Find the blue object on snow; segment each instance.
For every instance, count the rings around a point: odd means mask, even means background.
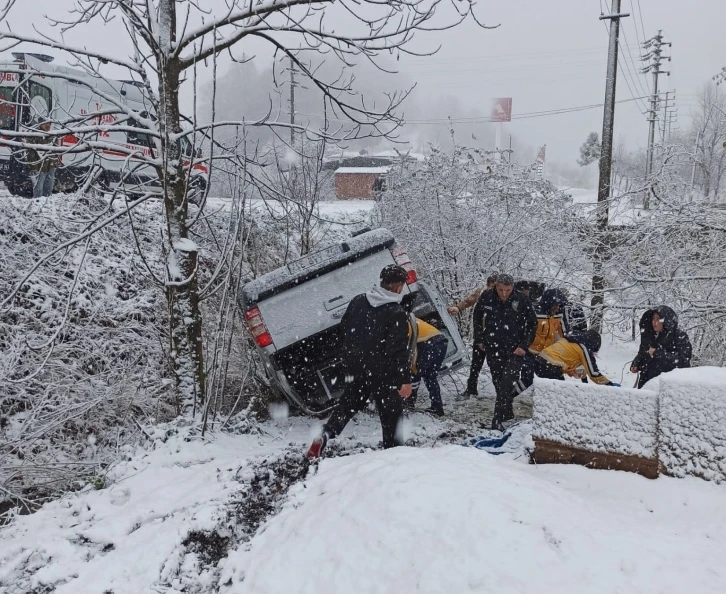
[[[611,382],[611,386],[616,387],[621,387],[621,384],[613,382]]]
[[[483,437],[483,436],[470,439],[468,445],[480,449],[488,450],[490,448],[501,448],[507,441],[512,434],[508,432],[504,432],[501,437]],[[503,452],[488,452],[494,454],[499,454]]]

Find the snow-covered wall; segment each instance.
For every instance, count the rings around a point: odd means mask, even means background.
[[[660,430],[659,456],[661,464],[668,474],[681,477],[688,475],[695,475],[709,480],[726,481],[726,369],[714,367],[698,367],[678,370],[660,376]]]
[[[544,380],[536,378],[534,385],[534,397],[532,437],[564,444],[594,452],[621,454],[651,459],[656,457],[657,413],[657,393],[650,391],[600,386],[571,381]]]

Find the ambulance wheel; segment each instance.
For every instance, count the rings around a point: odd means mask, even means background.
[[[32,198],[32,185],[29,183],[25,183],[17,184],[10,182],[6,182],[6,186],[8,190],[12,195],[21,197],[26,198]]]

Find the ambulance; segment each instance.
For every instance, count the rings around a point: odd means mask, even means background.
[[[127,80],[112,80],[91,76],[84,71],[52,63],[54,58],[43,54],[13,53],[13,61],[0,61],[0,179],[13,195],[32,197],[32,185],[23,149],[10,145],[23,139],[2,132],[37,132],[39,123],[46,120],[51,121],[51,129],[69,130],[67,134],[58,138],[57,144],[69,150],[60,153],[60,163],[56,173],[55,191],[75,192],[85,184],[90,174],[94,176],[95,186],[105,191],[111,191],[122,185],[124,193],[133,197],[159,187],[156,170],[142,156],[154,158],[159,149],[158,140],[144,133],[138,121],[139,133],[115,130],[113,125],[121,119],[126,127],[135,127],[135,120],[126,119],[127,113],[119,108],[119,104],[136,113],[143,119],[154,119],[150,100],[139,83]],[[201,151],[195,151],[188,137],[181,139],[181,149],[185,166],[191,165],[190,187],[196,196],[205,190],[208,182],[208,168],[202,161]],[[98,133],[73,135],[73,127],[98,128]],[[84,149],[83,140],[99,143],[100,147]],[[129,157],[129,150],[137,152],[139,157]]]

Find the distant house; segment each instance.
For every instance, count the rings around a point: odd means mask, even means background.
[[[373,199],[376,193],[385,190],[387,176],[390,170],[390,166],[381,166],[377,167],[340,167],[335,172],[335,178],[336,198],[341,199]]]

